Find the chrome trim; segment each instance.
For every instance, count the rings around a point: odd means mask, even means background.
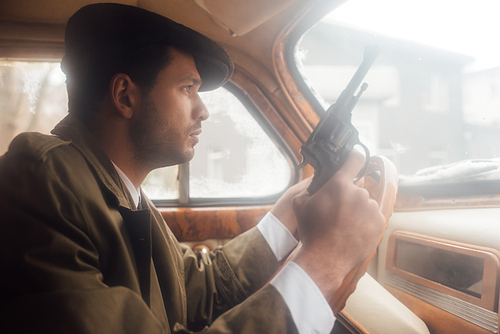
[[[498,314],[455,297],[450,296],[446,294],[414,282],[390,272],[387,272],[386,283],[387,284],[393,287],[441,309],[453,314],[461,318],[485,329],[493,333],[498,333]]]

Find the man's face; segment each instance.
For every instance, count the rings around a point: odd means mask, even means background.
[[[131,131],[131,139],[135,149],[135,158],[137,162],[144,165],[150,170],[186,162],[192,159],[194,155],[194,147],[198,142],[198,136],[201,132],[201,122],[208,119],[209,113],[198,94],[198,90],[201,84],[201,80],[192,56],[172,47],[170,54],[172,62],[159,73],[155,85],[151,91],[142,95],[141,111],[132,117],[134,122]]]

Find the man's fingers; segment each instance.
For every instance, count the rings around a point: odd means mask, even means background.
[[[357,185],[355,186],[362,188],[364,187],[364,184],[365,178],[363,177],[361,178],[353,183],[355,184],[353,185]]]
[[[353,149],[349,154],[347,160],[339,171],[337,171],[341,173],[353,180],[356,177],[363,167],[365,163],[366,159],[364,155],[358,151]]]

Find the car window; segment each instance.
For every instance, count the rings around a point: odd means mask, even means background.
[[[243,198],[243,202],[253,202],[258,198],[269,198],[281,193],[291,182],[291,167],[284,154],[256,120],[242,102],[230,91],[224,87],[214,91],[199,94],[210,111],[209,121],[203,122],[203,131],[200,137],[200,142],[195,148],[196,152],[195,157],[189,164],[159,169],[149,174],[142,186],[144,190],[152,200],[170,200],[174,203],[188,204],[194,199]],[[0,66],[0,155],[5,153],[11,140],[19,133],[29,131],[48,133],[67,113],[68,103],[64,76],[57,62],[29,62],[1,61]]]
[[[187,196],[189,200],[223,198],[246,198],[254,200],[259,197],[267,197],[279,194],[291,183],[291,168],[283,153],[270,138],[241,101],[231,92],[224,88],[220,88],[212,92],[199,93],[210,113],[209,119],[202,124],[203,128],[199,143],[195,147],[195,156],[188,166],[179,167],[188,170],[189,178],[184,186],[187,186],[187,195],[182,196],[179,191],[184,185],[177,182],[177,174],[183,175],[178,166],[152,171],[142,186],[152,199],[175,199]],[[185,202],[186,198],[180,201]]]
[[[59,63],[52,63],[0,61],[0,156],[5,153],[11,140],[20,132],[33,131],[44,133],[49,133],[56,123],[66,115],[68,103],[64,75],[60,69]]]
[[[385,155],[393,161],[402,175],[412,174],[422,169],[469,159],[484,159],[499,158],[500,149],[500,47],[496,40],[496,35],[500,29],[497,17],[499,6],[495,0],[463,1],[429,0],[413,2],[390,0],[373,1],[367,0],[349,0],[334,11],[304,35],[296,47],[297,68],[312,88],[325,109],[334,102],[348,82],[361,62],[365,45],[379,45],[382,51],[365,79],[369,86],[353,112],[352,122],[360,132],[361,140],[367,144],[373,154]]]

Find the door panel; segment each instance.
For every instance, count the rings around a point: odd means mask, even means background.
[[[485,248],[417,234],[397,231],[390,236],[388,244],[388,250],[386,264],[386,268],[389,272],[386,279],[386,283],[394,286],[399,282],[408,282],[408,289],[411,285],[422,286],[421,291],[432,290],[436,291],[435,296],[452,296],[455,304],[461,301],[468,304],[472,304],[493,312],[498,310],[498,281],[500,252],[493,249]]]
[[[439,209],[418,211],[413,207],[399,203],[397,212],[393,214],[385,236],[379,248],[378,261],[378,281],[425,322],[432,333],[498,333],[498,309],[500,254],[500,208],[475,208]],[[453,206],[454,199],[442,199],[442,206],[436,198],[432,207]],[[418,207],[422,208],[421,201]]]

